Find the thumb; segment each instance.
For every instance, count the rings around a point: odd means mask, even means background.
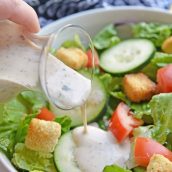
[[[33,8],[28,5],[27,3],[22,0],[0,0],[0,19],[8,19],[14,22],[23,26],[30,32],[38,32],[40,28],[38,18],[36,13],[33,9]]]

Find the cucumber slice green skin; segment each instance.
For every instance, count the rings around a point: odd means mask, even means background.
[[[144,66],[149,63],[154,54],[156,49],[155,48],[154,44],[150,41],[146,39],[134,38],[136,39],[130,39],[126,40],[111,48],[103,52],[100,57],[100,65],[103,70],[109,73],[116,75],[125,75],[123,74],[134,72],[140,69]],[[126,56],[123,56],[124,53],[136,53],[134,54],[130,55],[126,54],[128,55],[128,58],[125,59]],[[137,46],[137,48],[136,52],[129,50],[133,50],[136,49]],[[135,58],[140,56],[138,55],[142,56],[138,59],[139,58]],[[131,58],[135,56],[136,57],[132,59]],[[126,51],[128,48],[128,52]],[[110,55],[113,54],[114,56]],[[136,54],[138,53],[140,53],[140,54]]]
[[[82,171],[78,168],[76,163],[74,157],[73,151],[75,147],[75,144],[72,138],[72,134],[73,133],[69,132],[65,134],[60,138],[60,139],[58,143],[55,148],[54,155],[54,162],[59,172],[80,172]]]
[[[100,113],[104,110],[107,100],[107,94],[104,85],[100,79],[96,76],[95,75],[92,83],[93,87],[93,90],[87,102],[87,116],[88,122],[91,122],[96,120],[103,113]],[[72,121],[72,127],[75,127],[83,124],[81,109],[82,108],[77,108],[70,110],[67,111],[65,110],[58,109],[50,105],[50,108],[53,112],[59,116],[63,116],[66,115],[70,117]],[[84,70],[83,70],[79,72],[90,79],[91,75],[88,71]]]

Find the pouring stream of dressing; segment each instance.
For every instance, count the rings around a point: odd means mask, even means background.
[[[83,124],[84,126],[83,133],[86,134],[88,130],[87,129],[87,114],[86,107],[86,103],[83,103],[85,104],[81,106],[81,111],[83,119]]]

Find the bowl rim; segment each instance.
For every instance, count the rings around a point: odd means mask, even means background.
[[[106,8],[102,8],[92,9],[80,12],[66,16],[62,18],[56,20],[41,28],[40,32],[37,34],[40,34],[41,35],[46,33],[46,30],[48,30],[53,27],[54,27],[58,24],[59,25],[64,22],[69,21],[76,18],[80,17],[84,17],[85,16],[98,14],[105,13],[110,13],[116,11],[132,11],[139,12],[137,11],[156,13],[170,15],[172,16],[172,14],[168,9],[164,9],[152,7],[136,6],[117,6],[111,7],[111,6]]]
[[[6,168],[5,172],[6,171],[13,172],[17,172],[17,171],[14,167],[10,161],[3,153],[4,152],[0,152],[0,167]],[[1,172],[3,172],[2,170]]]

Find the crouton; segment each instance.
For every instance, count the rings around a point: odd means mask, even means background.
[[[123,81],[123,85],[124,91],[129,99],[134,102],[139,102],[147,100],[150,100],[152,96],[156,93],[156,84],[152,81],[145,75],[142,73],[138,73],[136,74],[129,74],[125,75]]]
[[[163,52],[170,54],[172,53],[172,36],[168,38],[163,42],[161,49],[163,50]]]
[[[28,131],[25,141],[25,143],[26,147],[32,150],[44,152],[53,152],[56,145],[61,134],[61,128],[60,124],[57,123],[52,121],[48,121],[42,120],[35,118],[31,121]]]
[[[168,159],[161,155],[157,154],[156,154],[152,156],[149,163],[147,167],[147,172],[172,172],[172,162],[168,160]]]
[[[58,49],[56,53],[56,57],[66,64],[67,65],[72,68],[77,70],[86,65],[88,61],[88,59],[86,53],[81,50],[82,49],[76,48],[66,48],[62,47]]]

